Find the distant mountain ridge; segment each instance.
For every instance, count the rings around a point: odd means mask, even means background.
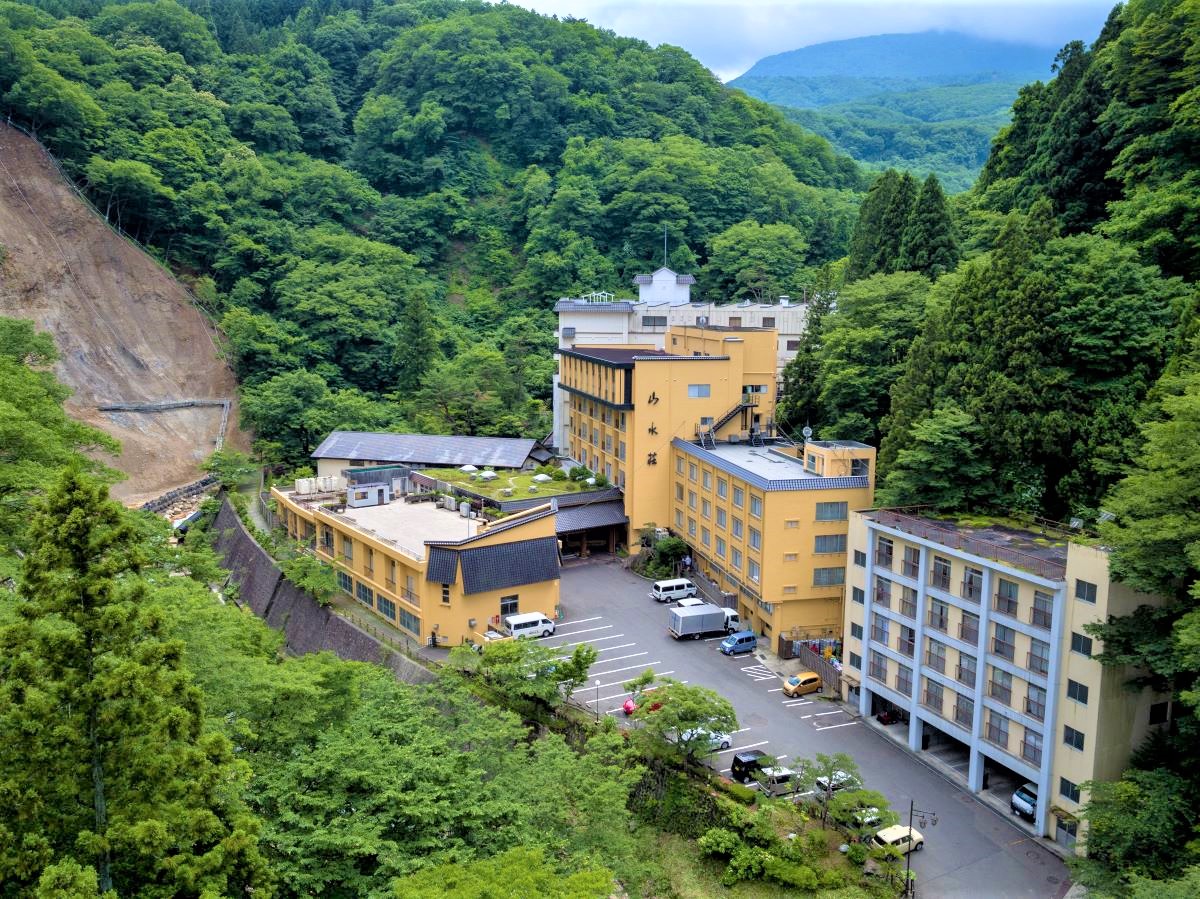
[[[956,32],[930,31],[910,34],[887,34],[821,43],[764,58],[728,85],[783,108],[787,117],[828,139],[836,148],[873,168],[897,167],[923,174],[933,171],[950,191],[962,191],[972,184],[988,154],[991,140],[1008,119],[1010,108],[1022,84],[1050,78],[1054,51],[1045,47],[986,39]]]

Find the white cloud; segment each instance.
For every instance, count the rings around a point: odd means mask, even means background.
[[[726,80],[742,72],[762,57],[816,43],[875,34],[915,32],[932,29],[955,30],[986,37],[1058,48],[1071,39],[1094,40],[1115,0],[865,0],[799,0],[787,4],[769,0],[518,0],[514,4],[561,17],[574,16],[624,36],[637,37],[653,44],[668,43],[682,46]]]

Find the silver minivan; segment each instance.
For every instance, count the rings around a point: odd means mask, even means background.
[[[649,596],[657,602],[665,602],[697,596],[698,590],[695,584],[686,578],[678,578],[654,582]]]
[[[546,637],[555,633],[555,623],[540,612],[531,612],[506,616],[503,621],[507,633],[514,637]]]

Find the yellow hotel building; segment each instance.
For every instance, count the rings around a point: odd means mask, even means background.
[[[1170,726],[1170,695],[1126,688],[1135,671],[1101,665],[1095,658],[1103,645],[1085,632],[1085,625],[1132,612],[1139,605],[1158,605],[1162,599],[1138,593],[1110,579],[1107,551],[1046,528],[1030,531],[998,523],[961,524],[908,510],[880,509],[852,514],[850,529],[850,601],[845,605],[843,688],[865,716],[893,706],[908,714],[906,740],[909,750],[962,759],[966,787],[974,793],[997,790],[1005,803],[1015,787],[1029,782],[1038,788],[1034,832],[1074,848],[1082,824],[1076,816],[1088,795],[1080,786],[1088,780],[1118,780],[1134,750],[1153,728]]]
[[[560,350],[559,388],[567,393],[568,455],[622,487],[630,528],[667,527],[690,544],[696,567],[725,593],[734,595],[745,625],[768,637],[785,632],[835,636],[840,633],[848,512],[872,505],[875,449],[855,442],[811,442],[800,448],[775,436],[775,331],[769,329],[681,326],[668,329],[664,351],[642,346],[574,347]]]
[[[272,491],[281,521],[292,538],[314,543],[316,555],[334,566],[341,588],[377,614],[424,644],[453,645],[469,640],[475,641],[503,615],[540,611],[553,619],[559,602],[559,564],[554,509],[549,503],[490,523],[426,502],[409,504],[400,499],[377,505],[332,509],[329,503],[275,487]]]

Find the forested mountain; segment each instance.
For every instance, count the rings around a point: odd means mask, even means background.
[[[1055,78],[1021,88],[1010,124],[999,133],[977,185],[950,209],[908,175],[889,171],[875,181],[863,203],[846,264],[847,281],[833,308],[819,308],[795,363],[788,367],[784,409],[795,423],[809,422],[824,437],[859,437],[871,426],[881,440],[879,503],[920,503],[954,514],[1029,512],[1094,524],[1112,552],[1113,576],[1169,601],[1087,629],[1104,643],[1100,661],[1141,672],[1133,683],[1173,692],[1172,725],[1140,748],[1121,782],[1089,784],[1087,857],[1076,872],[1099,896],[1194,896],[1200,883],[1200,859],[1192,839],[1200,822],[1200,724],[1200,308],[1197,224],[1200,220],[1197,114],[1200,91],[1200,7],[1187,0],[1135,0],[1116,8],[1095,44],[1069,43],[1059,54]],[[906,235],[925,232],[919,258],[905,250]]]
[[[953,32],[926,32],[875,36],[823,43],[765,58],[729,84],[782,108],[787,118],[829,139],[837,149],[872,167],[896,166],[924,175],[933,171],[952,193],[969,188],[987,158],[991,140],[1009,119],[1011,106],[1022,84],[1048,76],[1053,53],[1037,46],[994,41]]]
[[[112,221],[156,250],[218,310],[245,393],[244,413],[268,457],[300,459],[314,435],[336,425],[500,434],[537,433],[546,427],[554,323],[547,310],[558,295],[627,288],[633,275],[660,263],[663,229],[669,232],[673,266],[699,274],[701,286],[736,282],[739,242],[764,240],[760,225],[772,225],[803,252],[803,266],[775,273],[779,293],[800,293],[819,266],[844,254],[863,181],[856,165],[767,105],[725,88],[683,50],[624,39],[574,20],[558,21],[504,5],[454,0],[265,4],[208,0],[102,4],[88,0],[46,0],[36,5],[0,3],[0,104],[13,119],[36,131]]]

